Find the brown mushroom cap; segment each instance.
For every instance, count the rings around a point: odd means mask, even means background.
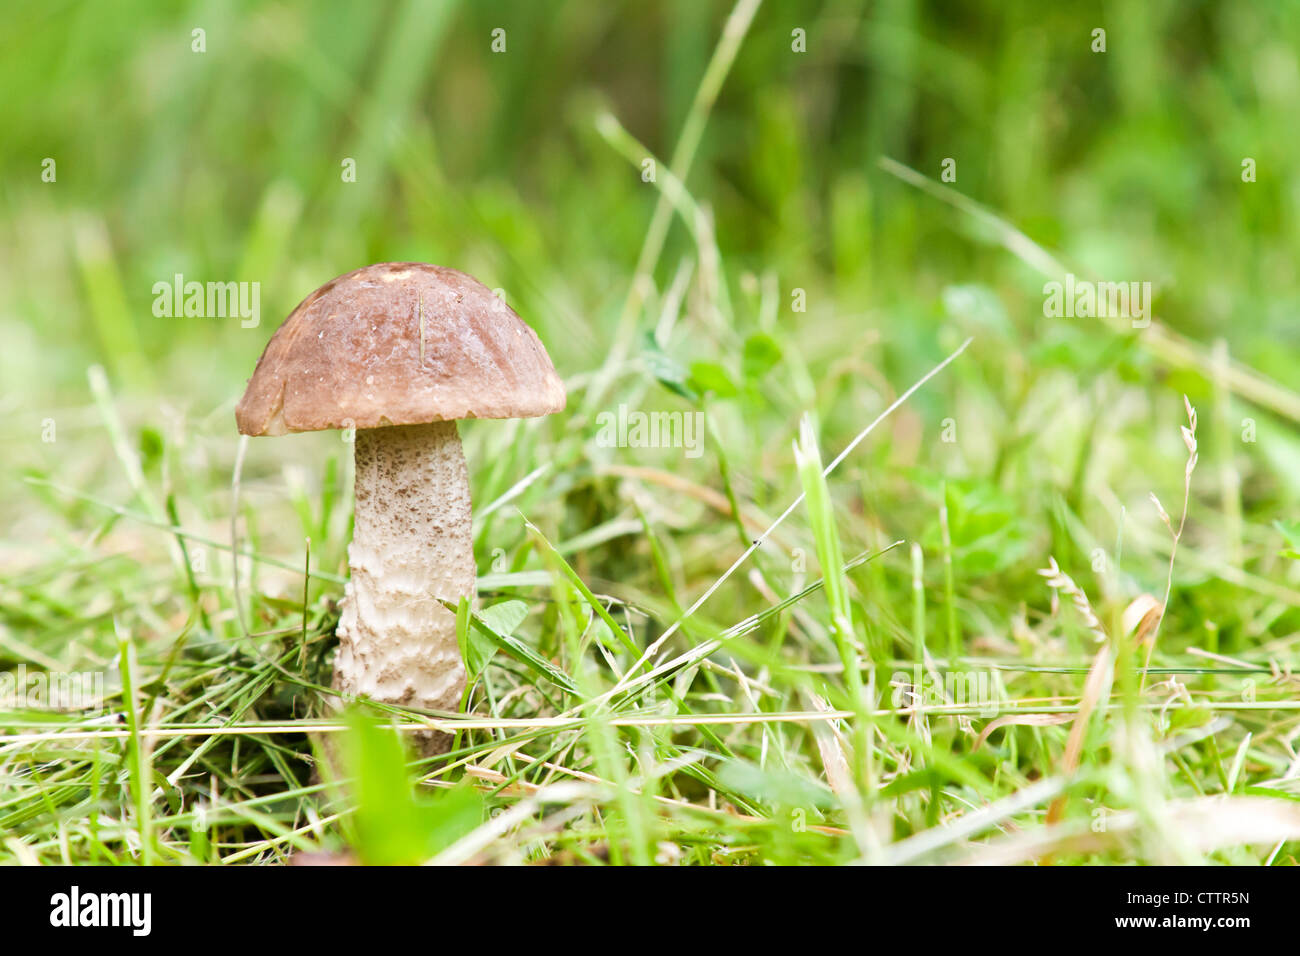
[[[421,263],[380,263],[353,271],[324,284],[300,303],[272,336],[235,411],[239,432],[255,436],[351,427],[362,429],[471,418],[513,418],[545,415],[564,409],[566,398],[562,383],[537,335],[498,297],[476,279],[457,270]]]

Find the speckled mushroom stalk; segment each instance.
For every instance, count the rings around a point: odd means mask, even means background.
[[[473,596],[475,580],[467,470],[455,422],[465,418],[517,418],[547,415],[565,408],[565,390],[537,335],[491,290],[463,272],[422,263],[379,263],[350,272],[323,285],[300,303],[269,340],[235,412],[239,432],[255,437],[356,426],[355,533],[348,553],[351,576],[342,604],[334,684],[343,694],[422,709],[457,710],[465,683],[452,614],[440,603]],[[439,732],[421,732],[421,749],[427,754],[444,750],[451,737]]]
[[[340,644],[335,663],[334,686],[338,691],[387,703],[454,712],[458,707],[466,678],[457,643],[455,616],[440,601],[456,602],[474,595],[475,569],[472,546],[472,514],[467,467],[455,421],[358,430],[355,439],[355,530],[348,552],[350,572],[337,629]],[[435,750],[446,742],[444,734],[425,734],[421,740],[424,751]]]

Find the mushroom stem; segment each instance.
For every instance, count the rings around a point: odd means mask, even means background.
[[[340,642],[335,664],[334,686],[337,690],[391,704],[450,711],[458,709],[466,678],[457,642],[455,616],[438,601],[472,597],[475,589],[471,504],[466,463],[454,420],[434,423],[357,430],[355,438],[355,528],[349,550],[350,582],[346,585],[337,632]],[[430,731],[417,735],[425,755],[446,751],[451,737]]]

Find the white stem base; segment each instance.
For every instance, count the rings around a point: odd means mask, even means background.
[[[466,679],[456,638],[455,616],[437,601],[472,598],[476,587],[467,468],[455,421],[357,430],[355,440],[355,529],[349,552],[351,579],[346,587],[337,632],[340,642],[335,663],[334,688],[385,703],[452,711],[458,710]],[[419,734],[424,753],[444,751],[451,740],[446,734]]]

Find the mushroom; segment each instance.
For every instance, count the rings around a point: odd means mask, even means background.
[[[481,282],[457,270],[420,263],[385,263],[368,266],[333,279],[303,299],[269,340],[235,412],[239,432],[252,436],[355,427],[355,527],[348,551],[350,576],[341,606],[333,683],[336,690],[390,704],[449,711],[458,709],[466,678],[457,643],[455,615],[442,604],[475,594],[475,573],[467,467],[455,423],[456,419],[535,417],[561,411],[566,403],[564,388],[537,334]],[[420,748],[427,755],[446,751],[450,737],[436,732],[419,732]]]

